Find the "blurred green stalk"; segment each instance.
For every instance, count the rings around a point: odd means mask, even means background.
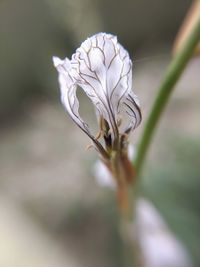
[[[159,89],[158,94],[154,103],[151,111],[146,123],[141,140],[139,144],[137,155],[134,163],[136,170],[137,176],[139,176],[150,144],[155,130],[162,113],[169,99],[171,93],[176,83],[179,79],[189,60],[192,56],[195,48],[200,40],[200,18],[192,29],[190,34],[187,39],[183,45],[182,49],[178,52],[172,60],[166,72],[166,74],[161,84]]]

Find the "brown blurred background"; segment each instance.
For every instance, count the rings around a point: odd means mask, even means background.
[[[52,64],[52,56],[69,57],[85,38],[103,30],[117,35],[119,40],[129,51],[133,59],[134,89],[141,101],[143,112],[143,123],[131,136],[133,143],[137,143],[164,72],[171,56],[171,48],[176,34],[191,3],[189,0],[166,1],[162,0],[147,1],[141,0],[127,0],[121,1],[107,0],[28,0],[0,0],[0,159],[0,266],[7,267],[86,266],[91,267],[110,266],[121,267],[126,265],[123,261],[122,245],[117,228],[118,217],[115,205],[115,193],[111,190],[99,187],[93,176],[92,167],[97,157],[96,152],[84,150],[89,141],[71,121],[60,104],[57,74]],[[184,245],[196,267],[200,265],[199,241],[200,231],[200,198],[199,194],[200,178],[199,168],[200,164],[200,144],[199,140],[200,126],[199,116],[200,112],[200,81],[199,77],[200,59],[193,59],[188,66],[175,91],[164,115],[151,147],[141,184],[141,195],[152,201],[165,219],[171,230]],[[83,95],[81,95],[81,109],[90,123],[94,125],[94,118],[89,115],[91,108]]]

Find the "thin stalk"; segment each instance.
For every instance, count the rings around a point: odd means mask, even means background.
[[[193,52],[197,45],[200,40],[200,18],[192,29],[190,34],[187,39],[183,45],[182,49],[178,52],[171,62],[167,70],[164,78],[159,89],[158,94],[154,103],[151,111],[146,123],[141,140],[139,144],[138,151],[134,164],[138,175],[139,176],[150,144],[155,130],[159,120],[175,85],[193,54]]]
[[[136,203],[133,202],[133,195],[132,191],[130,186],[130,188],[126,188],[128,189],[127,194],[129,202],[129,208],[128,213],[124,213],[124,210],[121,211],[120,222],[120,231],[124,249],[123,248],[124,260],[125,266],[130,267],[144,267],[143,256],[141,249],[141,245],[139,242],[137,230],[136,220],[135,213]]]
[[[123,250],[124,262],[126,267],[131,267],[135,266],[139,267],[143,267],[141,260],[141,254],[138,237],[137,236],[136,226],[134,212],[135,214],[135,206],[136,204],[134,200],[134,195],[132,191],[132,187],[129,182],[132,178],[133,173],[129,169],[129,172],[127,173],[127,169],[130,165],[131,169],[132,167],[131,163],[126,161],[122,155],[116,151],[111,154],[110,167],[113,175],[116,179],[117,183],[117,194],[118,206],[120,214],[120,222],[119,220],[120,233],[123,243]],[[131,177],[126,177],[128,173]]]

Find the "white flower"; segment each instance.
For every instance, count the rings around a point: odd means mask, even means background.
[[[93,141],[96,147],[104,157],[108,157],[108,148],[115,149],[121,144],[121,136],[126,135],[138,126],[141,120],[141,113],[137,96],[132,92],[132,63],[127,51],[119,44],[116,37],[110,34],[103,33],[99,33],[85,40],[72,56],[70,61],[67,57],[63,60],[53,56],[54,65],[58,71],[62,102],[69,114],[74,121]],[[90,131],[89,127],[82,119],[79,114],[79,102],[76,96],[77,86],[80,86],[91,100],[97,110],[100,126],[100,131],[105,141],[106,148],[98,141]],[[119,125],[120,115],[124,113],[124,110],[127,115],[128,119],[123,130]]]
[[[185,247],[177,238],[174,234],[169,228],[161,214],[156,208],[149,200],[142,198],[138,198],[136,205],[136,213],[135,226],[137,230],[137,234],[143,255],[144,265],[150,267],[179,267],[192,267],[193,265],[190,257]]]

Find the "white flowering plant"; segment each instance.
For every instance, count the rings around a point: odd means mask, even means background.
[[[189,34],[170,64],[159,90],[143,131],[134,162],[130,160],[128,154],[129,140],[129,136],[140,123],[142,118],[139,101],[132,89],[132,62],[128,53],[118,41],[116,36],[105,33],[99,33],[87,39],[81,45],[72,56],[71,60],[67,58],[62,60],[57,57],[53,57],[54,65],[58,72],[62,103],[72,119],[87,135],[92,141],[95,148],[99,153],[101,161],[104,165],[105,175],[109,172],[115,180],[115,186],[117,193],[123,224],[127,226],[129,239],[127,237],[127,230],[125,236],[126,244],[131,245],[135,254],[134,261],[136,261],[136,266],[145,266],[143,260],[141,248],[138,239],[134,224],[130,225],[133,221],[135,212],[133,201],[136,196],[135,192],[136,182],[140,176],[145,157],[159,119],[168,101],[172,91],[175,85],[193,54],[196,47],[200,40],[200,18],[198,18],[190,30]],[[82,89],[94,105],[97,116],[99,131],[97,135],[92,133],[87,123],[83,120],[79,114],[79,102],[76,93],[78,86]],[[130,251],[130,247],[126,250]]]
[[[127,209],[126,190],[127,184],[133,182],[135,174],[134,168],[128,158],[128,138],[130,134],[140,123],[142,118],[139,101],[132,89],[132,62],[128,53],[118,41],[116,36],[104,33],[99,33],[85,40],[72,56],[71,60],[66,57],[63,61],[57,57],[53,57],[54,64],[59,74],[59,82],[60,86],[62,103],[73,120],[89,137],[92,141],[94,146],[100,155],[101,159],[116,180],[120,204],[123,209]],[[99,128],[99,133],[95,136],[91,131],[87,123],[83,121],[79,114],[79,103],[76,92],[78,86],[84,91],[94,105],[96,111]]]

